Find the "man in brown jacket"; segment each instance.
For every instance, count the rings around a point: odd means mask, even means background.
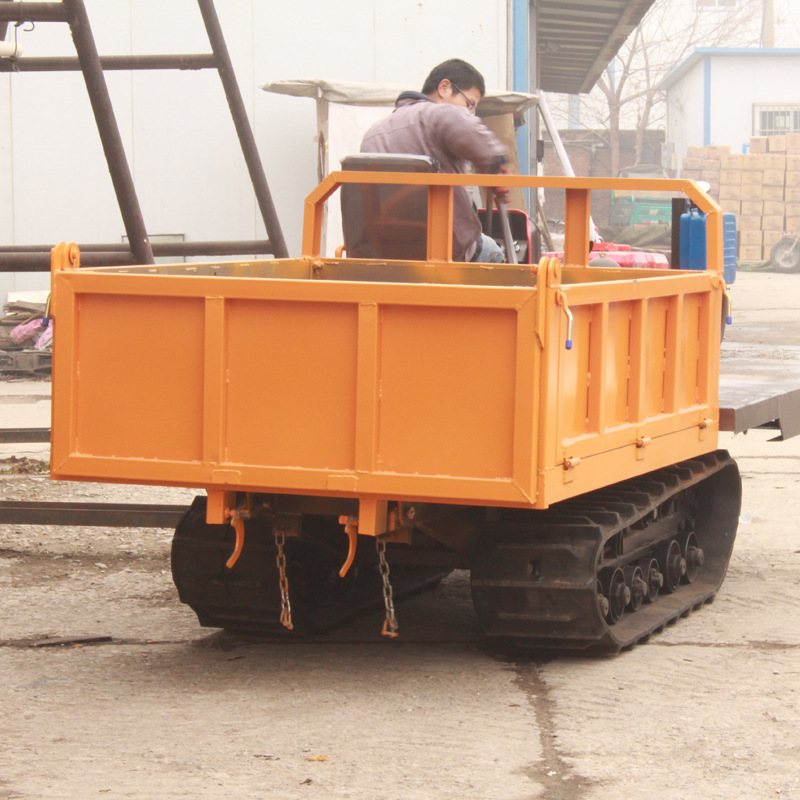
[[[451,59],[435,67],[426,79],[421,92],[407,91],[400,94],[393,113],[372,126],[363,137],[361,153],[397,153],[430,156],[438,161],[440,173],[465,173],[469,161],[479,173],[505,173],[506,149],[475,115],[476,108],[485,93],[485,83],[481,74],[471,65],[459,59]],[[453,259],[459,261],[503,262],[503,254],[494,240],[482,234],[477,212],[465,187],[456,187],[454,193]]]

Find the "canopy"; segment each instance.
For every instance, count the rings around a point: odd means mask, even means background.
[[[333,81],[317,78],[270,81],[262,86],[263,91],[309,98],[347,105],[360,106],[393,106],[399,94],[413,87],[399,85]],[[490,116],[509,113],[517,115],[535,105],[538,101],[537,95],[517,92],[501,91],[489,91],[480,103],[478,111],[480,116]]]

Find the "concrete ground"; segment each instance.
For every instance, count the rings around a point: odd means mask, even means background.
[[[41,428],[50,426],[50,408],[51,384],[49,380],[0,379],[0,428]],[[16,456],[47,460],[49,456],[49,445],[37,443],[23,444],[0,444],[0,459]]]
[[[399,604],[401,638],[391,642],[380,637],[380,615],[367,616],[326,638],[305,642],[255,642],[199,628],[191,612],[178,603],[169,572],[169,531],[7,526],[0,529],[0,798],[358,798],[384,800],[491,798],[495,800],[617,800],[621,797],[657,797],[663,800],[800,799],[800,546],[795,507],[800,487],[800,438],[770,443],[771,433],[755,431],[721,438],[741,465],[744,495],[739,531],[729,573],[715,602],[616,658],[506,658],[486,648],[472,610],[466,573],[456,572],[436,590]],[[747,353],[781,360],[788,375],[800,376],[800,275],[743,273],[734,288],[735,325],[726,334],[728,358]],[[192,491],[50,482],[46,475],[16,471],[0,474],[0,498],[185,503]],[[47,427],[49,383],[0,383],[0,427]],[[2,454],[46,458],[47,445],[5,446]],[[61,646],[44,646],[46,637],[65,637]]]

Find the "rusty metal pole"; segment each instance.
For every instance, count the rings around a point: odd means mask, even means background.
[[[68,15],[68,20],[92,107],[128,238],[136,262],[142,264],[154,264],[154,259],[120,134],[114,114],[98,53],[83,0],[62,0]]]
[[[139,70],[166,69],[187,70],[216,69],[216,60],[212,54],[183,54],[185,55],[103,56],[99,57],[103,71],[118,70]],[[75,57],[27,57],[19,60],[13,65],[0,61],[0,72],[36,72],[81,71],[80,61]],[[5,23],[0,22],[0,41],[2,38],[2,28]],[[2,13],[2,5],[0,5],[0,13]],[[8,0],[0,0],[1,3]]]
[[[0,42],[5,40],[8,24],[8,20],[2,20],[0,23]],[[0,3],[5,2],[10,2],[10,0],[0,0]]]
[[[18,2],[11,0],[0,6],[0,20],[6,23],[10,21],[17,23],[28,22],[66,22],[65,5],[61,2]]]
[[[197,0],[207,32],[212,50],[217,60],[217,66],[240,143],[269,239],[273,246],[273,252],[276,258],[288,258],[288,251],[253,135],[214,4],[212,0]]]

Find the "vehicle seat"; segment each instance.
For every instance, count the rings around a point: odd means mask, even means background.
[[[375,258],[401,260],[426,260],[427,253],[428,187],[391,184],[344,184],[341,189],[341,202],[344,240],[347,256],[351,258]],[[346,156],[341,162],[343,170],[381,172],[417,172],[438,173],[438,162],[432,157],[400,154],[365,154]]]

